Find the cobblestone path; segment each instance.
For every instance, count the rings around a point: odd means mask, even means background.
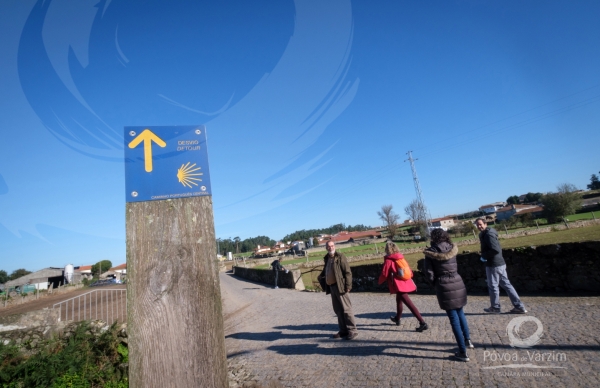
[[[511,319],[524,316],[507,314],[492,315],[482,312],[489,304],[488,296],[470,296],[465,310],[475,348],[469,351],[470,362],[455,361],[452,356],[457,350],[448,319],[444,311],[439,309],[435,296],[414,294],[411,298],[431,328],[423,333],[414,332],[418,322],[406,309],[400,326],[395,326],[388,318],[395,313],[395,298],[389,294],[352,293],[351,297],[360,335],[354,341],[334,340],[329,337],[337,331],[337,321],[332,309],[330,296],[324,294],[271,288],[236,278],[230,274],[221,274],[221,289],[224,302],[225,330],[231,385],[249,387],[459,387],[463,386],[484,387],[600,387],[600,297],[522,297],[530,316],[539,319],[543,327],[540,343],[528,348],[512,348],[506,328]],[[539,325],[530,321],[522,324],[515,338],[526,339],[539,329]],[[507,297],[502,295],[503,311],[512,308]]]

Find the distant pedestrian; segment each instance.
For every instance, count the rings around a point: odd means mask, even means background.
[[[516,314],[523,314],[527,312],[516,291],[509,281],[506,270],[506,264],[502,254],[502,249],[498,239],[498,232],[493,228],[489,228],[484,218],[478,218],[475,223],[476,227],[480,230],[479,237],[481,248],[481,259],[486,265],[486,270],[487,282],[490,299],[491,304],[489,308],[485,308],[484,311],[490,313],[501,313],[501,308],[499,294],[499,286],[505,290],[510,300],[514,307],[510,312]]]
[[[280,271],[287,271],[281,264],[282,257],[277,258],[279,259],[274,260],[271,264],[274,275],[275,282],[274,287],[274,289],[278,289],[278,276]]]
[[[418,321],[419,325],[416,329],[417,333],[428,329],[428,325],[423,319],[419,311],[409,297],[408,293],[416,291],[416,286],[412,278],[412,272],[405,259],[395,243],[388,241],[385,247],[386,256],[384,258],[384,262],[378,283],[382,284],[387,281],[390,294],[396,294],[396,315],[389,318],[398,326],[400,325],[403,308],[403,304],[406,305]]]
[[[437,298],[440,308],[446,311],[460,352],[455,353],[455,357],[462,361],[469,361],[467,348],[474,348],[470,338],[469,327],[463,309],[467,302],[467,294],[465,285],[461,277],[457,272],[457,265],[456,256],[458,252],[457,246],[452,243],[448,233],[441,229],[433,229],[431,233],[431,246],[424,251],[425,256],[424,273],[427,280],[435,286]]]
[[[333,309],[337,316],[339,329],[338,333],[334,334],[331,338],[338,339],[342,338],[348,340],[352,340],[356,338],[358,334],[349,294],[352,287],[352,273],[348,261],[344,255],[336,251],[334,241],[327,241],[326,246],[328,253],[324,258],[324,267],[319,276],[319,282],[325,285],[326,294],[331,294]]]

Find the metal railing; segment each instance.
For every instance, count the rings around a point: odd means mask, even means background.
[[[127,313],[127,304],[126,289],[97,289],[53,305],[53,309],[59,309],[59,321],[66,321],[101,320],[111,324],[116,321],[126,322]]]

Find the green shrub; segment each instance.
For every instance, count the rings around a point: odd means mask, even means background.
[[[43,343],[36,354],[28,357],[24,356],[17,347],[0,344],[0,386],[4,388],[33,387],[76,388],[91,388],[102,387],[123,388],[128,386],[127,379],[127,370],[119,367],[128,360],[128,351],[126,345],[122,344],[117,336],[116,323],[100,334],[93,334],[93,329],[88,322],[82,322],[76,326],[74,331],[69,337],[54,338]]]

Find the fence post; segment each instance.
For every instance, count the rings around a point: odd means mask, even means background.
[[[127,294],[129,345],[129,387],[136,388],[177,386],[182,388],[211,387],[228,387],[228,382],[220,288],[212,203],[212,196],[199,196],[179,199],[126,203],[126,243],[128,273]]]
[[[563,217],[563,221],[565,225],[567,228],[568,229],[570,229],[570,227],[569,227],[567,219]]]

